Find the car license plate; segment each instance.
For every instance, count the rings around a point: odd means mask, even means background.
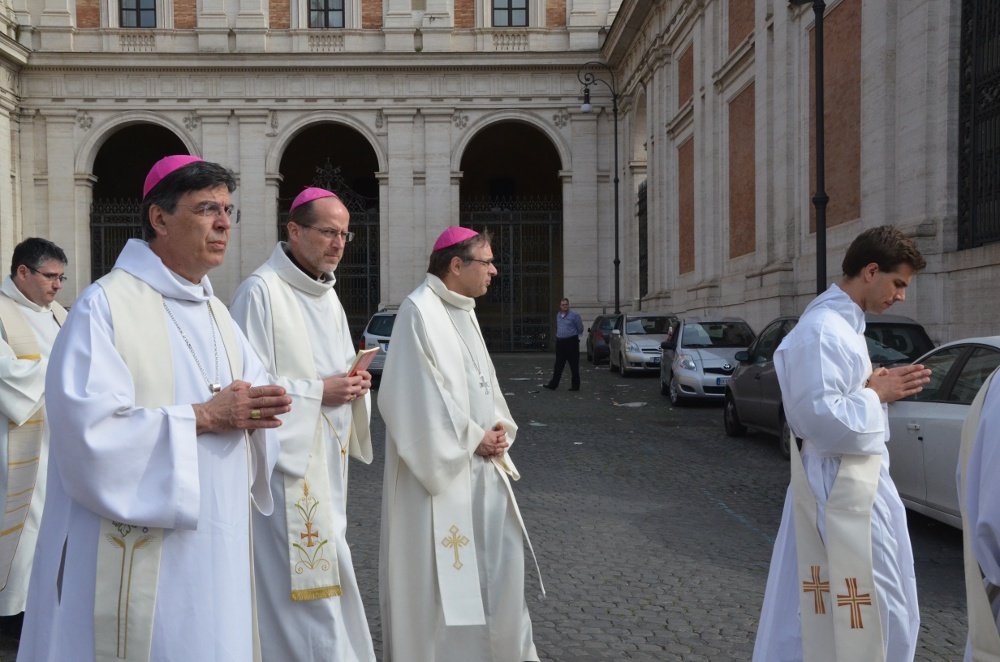
[[[660,357],[652,357],[649,362],[653,365],[659,365],[660,363]]]
[[[721,386],[726,385],[730,382],[730,377],[720,377],[716,379],[716,385]]]

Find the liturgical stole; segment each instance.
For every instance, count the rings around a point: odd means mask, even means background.
[[[880,662],[886,659],[872,563],[871,519],[882,459],[880,455],[842,455],[838,472],[826,504],[825,513],[825,542],[819,531],[817,501],[808,481],[795,437],[791,435],[791,476],[799,581],[802,587],[799,597],[804,662],[824,662],[851,661]]]
[[[36,481],[45,424],[45,411],[42,399],[37,410],[21,426],[10,420],[7,442],[7,491],[2,523],[0,527],[0,590],[6,588],[12,563],[18,547],[25,521],[29,511]],[[41,356],[34,330],[19,309],[21,305],[0,293],[0,323],[3,327],[7,342],[17,359],[40,361]],[[50,308],[56,323],[61,327],[66,317],[66,310],[54,300]]]
[[[335,543],[330,537],[333,530],[333,503],[329,471],[326,426],[338,440],[340,435],[326,416],[321,414],[316,421],[309,458],[304,476],[291,475],[281,466],[284,483],[285,509],[291,585],[290,598],[295,601],[307,601],[336,597],[342,594]],[[254,273],[266,285],[271,308],[274,360],[273,373],[284,377],[317,379],[315,363],[304,318],[290,286],[266,263]],[[352,401],[352,423],[348,432],[350,454],[367,463],[373,461],[365,399]],[[344,464],[349,460],[345,452],[341,459]]]
[[[968,642],[972,659],[976,662],[1000,662],[1000,637],[987,594],[983,575],[971,543],[973,533],[969,521],[966,501],[968,494],[967,471],[970,457],[976,438],[983,406],[990,384],[996,377],[996,370],[980,389],[971,406],[962,429],[959,465],[960,472],[959,493],[961,508],[964,548],[964,560],[969,628]]]
[[[146,662],[150,655],[158,578],[163,539],[163,529],[102,519],[98,542],[94,619],[95,659],[99,662],[119,661]],[[154,408],[174,404],[174,375],[170,364],[162,359],[172,354],[162,296],[149,285],[121,269],[115,269],[97,281],[105,292],[115,330],[115,345],[133,378],[136,407]],[[233,377],[243,375],[241,351],[227,307],[213,296],[208,302],[212,309]],[[251,593],[254,597],[253,617],[254,661],[260,660],[253,581],[252,543],[250,549]],[[252,466],[252,458],[248,457],[248,466]]]

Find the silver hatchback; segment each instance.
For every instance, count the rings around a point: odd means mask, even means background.
[[[672,404],[676,406],[690,399],[723,399],[732,374],[738,364],[735,355],[744,350],[754,341],[755,336],[750,326],[743,319],[732,317],[719,318],[682,318],[676,321],[667,339],[662,343],[663,357],[660,369],[661,392],[669,397]]]
[[[665,314],[649,313],[620,314],[614,321],[609,341],[609,369],[613,371],[617,369],[623,377],[634,372],[648,371],[659,371],[661,357],[660,344],[666,337],[671,324],[676,318]]]

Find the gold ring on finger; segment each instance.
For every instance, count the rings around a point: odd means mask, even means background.
[[[261,419],[262,415],[261,409],[255,408],[250,411],[250,419],[257,420]]]

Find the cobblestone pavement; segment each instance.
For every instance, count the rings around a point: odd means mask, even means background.
[[[536,644],[542,660],[557,662],[748,660],[751,654],[770,556],[788,480],[788,464],[779,457],[775,440],[762,434],[732,440],[723,433],[720,407],[709,404],[671,409],[655,378],[622,378],[604,368],[584,366],[581,392],[567,392],[568,373],[561,389],[552,393],[540,388],[551,372],[551,354],[497,356],[498,375],[520,430],[511,453],[523,477],[514,487],[543,573],[548,597],[541,598],[533,568],[526,582]],[[923,614],[917,660],[960,660],[965,636],[964,598],[960,532],[916,514],[909,519]],[[381,633],[377,602],[377,564],[384,428],[378,419],[372,424],[377,458],[371,467],[352,464],[349,501],[350,540],[377,651],[381,659]],[[13,661],[13,645],[0,646],[0,662]]]

